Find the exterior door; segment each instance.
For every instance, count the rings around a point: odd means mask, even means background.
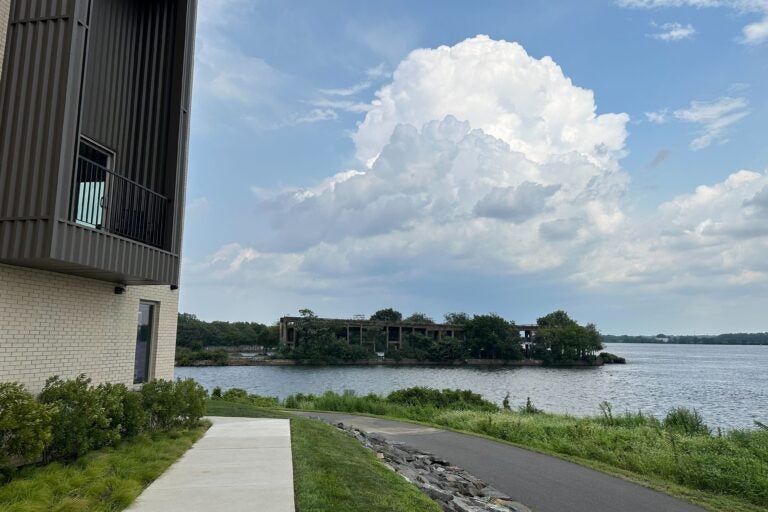
[[[150,369],[151,353],[153,346],[153,321],[155,309],[155,305],[147,303],[140,303],[138,317],[137,335],[135,356],[134,379],[134,384],[138,384],[146,382],[150,379]]]

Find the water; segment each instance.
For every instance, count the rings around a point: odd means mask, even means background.
[[[629,364],[575,369],[524,368],[485,369],[461,367],[274,367],[260,366],[236,367],[176,368],[176,377],[192,377],[209,389],[239,387],[253,393],[284,398],[290,394],[301,392],[318,394],[326,390],[338,391],[353,390],[359,394],[376,393],[385,394],[395,389],[413,386],[470,389],[499,404],[509,391],[513,406],[521,406],[529,396],[535,406],[547,411],[584,415],[597,415],[599,402],[610,401],[618,412],[639,410],[662,417],[671,407],[682,406],[697,409],[711,427],[752,427],[755,419],[768,424],[768,346],[661,345],[639,344],[612,344],[607,351],[627,358]]]

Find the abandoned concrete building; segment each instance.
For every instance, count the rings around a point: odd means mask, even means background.
[[[380,334],[388,350],[402,348],[410,334],[414,333],[423,335],[437,340],[450,337],[465,340],[465,326],[453,324],[417,323],[404,321],[396,322],[387,322],[359,319],[344,319],[318,318],[317,321],[325,322],[334,326],[338,338],[350,344],[356,344],[363,345],[370,342],[373,333]],[[296,329],[297,323],[303,321],[303,317],[293,317],[287,316],[279,319],[280,344],[286,347],[294,347],[301,342]],[[518,325],[521,335],[521,344],[527,347],[532,341],[533,333],[538,329],[538,325]]]

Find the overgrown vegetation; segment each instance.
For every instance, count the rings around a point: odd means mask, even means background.
[[[534,406],[529,399],[518,409],[506,410],[483,401],[447,399],[452,396],[459,397],[468,392],[415,389],[395,391],[387,397],[376,395],[358,396],[350,392],[340,394],[329,392],[319,395],[292,395],[282,403],[286,408],[363,413],[418,421],[440,426],[484,435],[523,446],[572,458],[583,463],[628,474],[666,490],[674,488],[676,494],[726,510],[757,510],[761,507],[768,507],[768,429],[711,432],[697,412],[683,408],[675,408],[662,420],[639,412],[615,414],[610,403],[602,403],[600,416],[584,418],[544,413]]]
[[[439,506],[402,478],[388,469],[375,458],[374,454],[363,447],[354,439],[321,422],[291,417],[292,443],[296,507],[299,512],[358,512],[362,510],[369,512],[440,512]],[[231,402],[225,399],[227,392],[221,394],[221,399],[209,400],[207,413],[211,415],[251,417],[287,417],[278,411],[261,408],[246,401]],[[237,392],[229,397],[243,400],[243,393]]]
[[[450,313],[445,316],[446,323],[463,326],[463,338],[428,336],[427,327],[403,334],[402,346],[389,349],[388,333],[385,328],[368,327],[363,330],[358,343],[348,343],[346,325],[319,318],[310,309],[302,309],[300,320],[295,323],[297,344],[293,349],[276,355],[280,357],[321,364],[359,361],[375,357],[374,352],[385,353],[386,358],[394,360],[410,359],[446,363],[460,362],[470,358],[515,361],[526,358],[539,359],[552,364],[580,361],[592,362],[596,360],[596,352],[602,348],[599,334],[594,325],[581,326],[561,310],[538,319],[539,329],[533,339],[533,349],[526,354],[521,344],[520,330],[516,324],[495,314],[475,315],[471,318],[465,313]],[[404,319],[401,313],[391,308],[376,311],[370,321],[386,323],[409,323],[429,326],[434,320],[421,313],[415,313]]]
[[[195,428],[203,414],[207,392],[192,379],[172,381],[152,381],[143,385],[139,392],[132,392],[123,384],[104,384],[92,387],[90,380],[82,376],[66,381],[56,377],[49,378],[37,400],[19,384],[0,384],[0,478],[12,478],[17,467],[39,461],[46,463],[56,460],[71,461],[93,450],[116,445],[121,441],[143,433]]]

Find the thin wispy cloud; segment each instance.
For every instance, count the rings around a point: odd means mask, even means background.
[[[661,25],[651,24],[661,30],[654,33],[648,34],[648,36],[654,39],[665,41],[679,41],[692,38],[696,32],[695,28],[690,24],[683,25],[683,24],[676,22],[666,23]]]
[[[668,109],[645,113],[646,118],[652,123],[661,124],[668,122],[672,119],[699,125],[700,129],[698,136],[691,141],[690,148],[695,151],[703,149],[717,142],[727,142],[727,134],[730,127],[749,115],[748,102],[744,97],[732,97],[726,96],[710,102],[698,101],[692,101],[688,107],[675,110],[670,113]]]
[[[704,8],[728,8],[734,10],[740,14],[761,14],[761,20],[749,23],[743,27],[741,36],[735,38],[738,43],[750,45],[757,45],[768,41],[768,1],[764,0],[617,0],[616,4],[625,8],[648,9],[677,8],[683,7]],[[660,33],[659,39],[668,40],[680,40],[673,37],[687,38],[694,34],[685,35],[685,29],[691,26],[681,27],[677,29]],[[664,39],[665,34],[670,39]]]

